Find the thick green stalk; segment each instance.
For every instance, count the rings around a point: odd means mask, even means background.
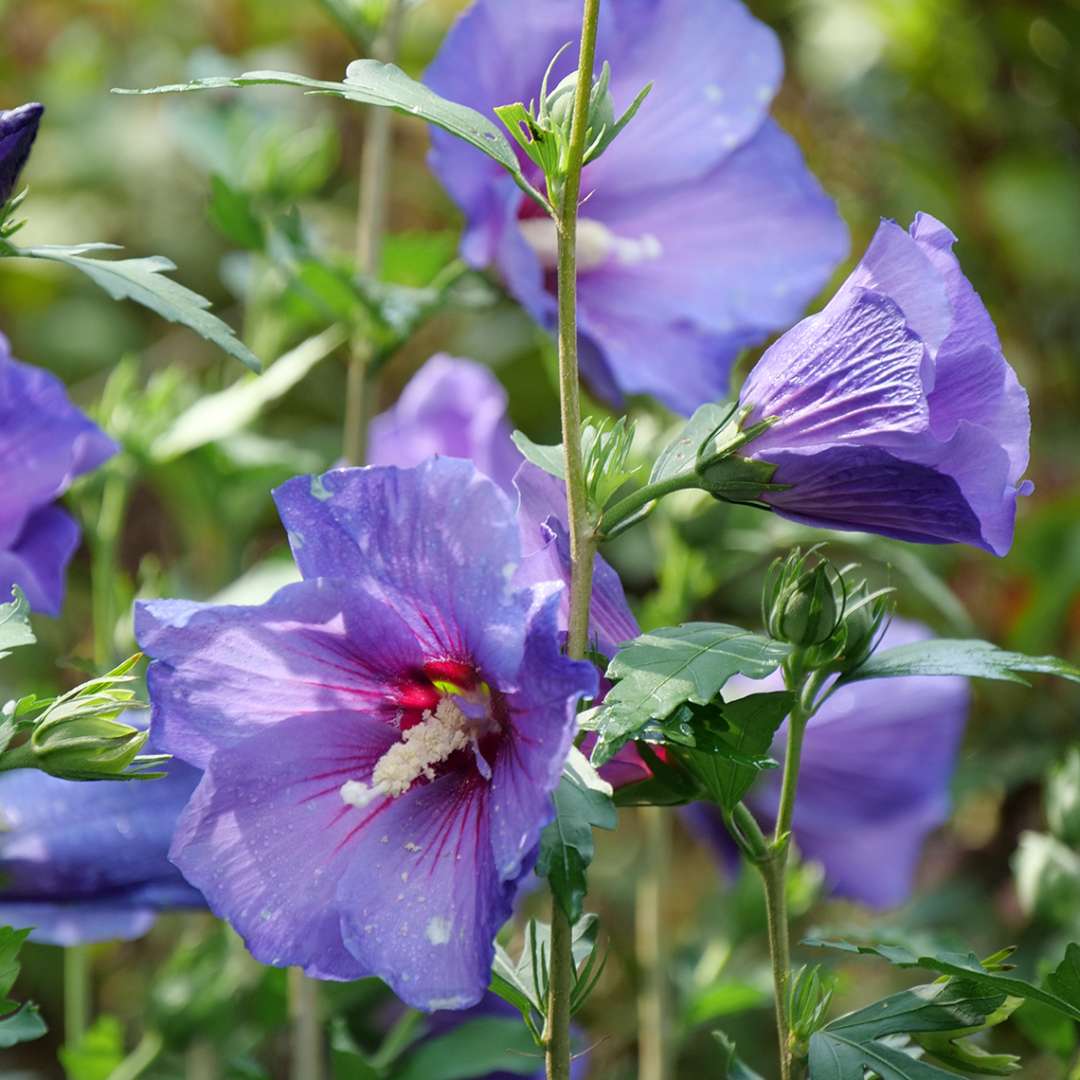
[[[77,1046],[81,1041],[90,1023],[91,1009],[91,988],[89,947],[84,944],[66,947],[63,955],[65,1045],[69,1048]]]
[[[371,108],[367,110],[364,139],[362,149],[356,244],[357,269],[362,274],[373,277],[379,272],[388,206],[388,180],[390,157],[391,109]],[[375,389],[374,380],[369,370],[371,355],[370,342],[357,333],[352,343],[347,375],[344,433],[344,457],[349,464],[360,465],[366,460],[368,433]],[[387,63],[396,59],[405,11],[404,0],[391,0],[380,35],[372,50],[374,58]]]
[[[595,543],[588,508],[581,449],[581,424],[577,343],[576,285],[576,247],[577,221],[589,102],[594,64],[600,0],[584,0],[577,82],[566,173],[557,210],[558,262],[558,340],[560,405],[565,462],[571,557],[570,607],[567,652],[575,660],[584,657],[587,645]],[[573,980],[572,925],[557,901],[553,898],[548,1010],[545,1038],[546,1069],[549,1080],[569,1080],[571,1060],[570,1033],[570,1000]]]
[[[763,880],[766,901],[768,934],[774,984],[776,1018],[782,1080],[795,1080],[795,1064],[792,1059],[791,1022],[788,1005],[791,967],[789,926],[786,891],[788,856],[803,742],[807,724],[812,713],[812,705],[808,706],[805,693],[801,693],[798,703],[789,718],[787,744],[781,793],[776,825],[768,855],[756,864]]]
[[[696,475],[691,474],[673,477],[663,481],[647,484],[635,491],[604,511],[598,531],[602,538],[610,535],[618,526],[653,502],[676,491],[697,488],[701,482]]]
[[[635,948],[640,974],[640,986],[638,994],[638,1080],[670,1080],[671,1066],[668,1032],[668,1003],[666,966],[667,936],[661,901],[669,870],[671,838],[669,812],[665,807],[647,806],[640,809],[639,816],[643,826],[644,846],[642,867],[636,885],[635,912]]]
[[[324,1047],[318,982],[307,977],[300,968],[290,967],[288,971],[288,981],[292,1055],[290,1066],[290,1080],[322,1080],[325,1075]]]

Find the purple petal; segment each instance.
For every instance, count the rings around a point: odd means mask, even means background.
[[[253,955],[266,964],[303,966],[314,978],[355,979],[369,972],[343,945],[340,923],[343,913],[334,894],[355,855],[361,822],[375,819],[390,805],[388,799],[362,813],[344,802],[339,790],[350,779],[370,773],[376,761],[398,737],[394,727],[356,711],[328,711],[283,719],[212,756],[205,776],[179,822],[170,856],[187,878],[203,893],[210,907],[239,931]]]
[[[139,936],[147,930],[158,910],[202,906],[201,896],[181,878],[166,856],[176,819],[199,779],[196,771],[174,760],[166,778],[151,781],[77,783],[22,769],[0,777],[0,918],[12,925],[36,925],[34,939],[55,944],[68,944]]]
[[[752,420],[779,418],[775,424],[751,444],[752,456],[773,462],[777,450],[870,442],[879,445],[898,435],[920,434],[929,428],[929,411],[923,384],[929,361],[923,342],[908,329],[900,309],[888,298],[876,292],[853,290],[848,303],[832,306],[800,323],[766,351],[745,382],[739,401],[753,407]]]
[[[983,303],[963,273],[951,248],[957,239],[947,227],[929,215],[917,214],[910,231],[945,282],[952,312],[951,327],[937,354],[934,389],[929,398],[932,430],[937,438],[948,441],[963,420],[993,431],[1010,458],[1010,483],[1017,485],[1028,465],[1030,426],[1028,396],[1004,356],[996,329]]]
[[[62,383],[48,372],[12,359],[6,337],[0,336],[0,459],[6,497],[0,516],[0,545],[9,546],[15,542],[29,514],[52,501],[66,489],[73,478],[95,468],[116,452],[117,448],[69,399]]]
[[[567,517],[565,489],[561,481],[526,461],[517,471],[514,480],[519,496],[518,522],[521,530],[523,559],[514,580],[518,586],[535,585],[556,580],[566,585],[559,602],[558,625],[561,630],[567,630],[569,614],[569,588],[571,569],[568,531],[564,523]],[[629,608],[617,572],[598,554],[594,563],[593,593],[590,610],[590,637],[597,650],[607,656],[613,656],[620,645],[638,636],[640,629]]]
[[[509,498],[469,462],[438,457],[408,471],[389,467],[335,470],[318,477],[298,477],[277,488],[274,495],[298,565],[305,578],[323,577],[356,583],[397,611],[429,658],[441,655],[472,664],[488,682],[508,688],[520,666],[524,641],[523,622],[530,598],[511,589],[509,581],[520,560],[520,541]]]
[[[639,321],[643,311],[654,321],[676,323],[687,318],[714,335],[731,338],[735,349],[745,340],[759,340],[777,326],[786,326],[799,317],[808,298],[825,284],[834,266],[848,251],[848,234],[834,207],[804,163],[796,143],[772,121],[766,121],[752,139],[707,175],[684,185],[654,188],[646,196],[614,194],[606,191],[583,207],[582,214],[599,221],[617,236],[626,239],[654,238],[655,249],[646,257],[620,257],[617,249],[604,265],[582,276],[579,296],[591,322],[597,313]]]
[[[481,472],[509,492],[515,471],[522,460],[512,444],[510,428],[506,421],[507,393],[488,368],[472,361],[439,354],[428,360],[407,384],[396,404],[371,422],[369,460],[372,465],[416,466],[431,456],[440,455],[471,460]]]
[[[12,586],[17,585],[23,590],[32,609],[53,616],[59,616],[63,602],[67,567],[79,544],[82,533],[73,518],[58,506],[49,505],[30,513],[13,547],[0,551],[0,591],[5,596],[10,596]]]
[[[136,607],[136,634],[140,647],[153,659],[148,674],[155,737],[161,748],[204,768],[215,749],[231,747],[258,731],[295,716],[338,710],[365,710],[389,719],[399,707],[393,696],[394,687],[407,681],[426,659],[407,620],[380,598],[361,591],[359,584],[315,580],[285,586],[266,604],[256,607],[213,606],[180,601],[142,601]]]
[[[11,110],[0,111],[0,204],[6,203],[14,193],[19,176],[29,156],[45,107],[38,103],[28,103]]]
[[[596,697],[598,673],[591,663],[568,660],[560,651],[557,618],[559,594],[549,588],[548,595],[538,603],[530,622],[518,693],[509,696],[507,704],[514,737],[505,741],[493,770],[491,786],[492,805],[491,840],[497,873],[505,880],[517,879],[531,867],[542,829],[552,817],[551,794],[559,784],[563,766],[577,730],[576,717],[578,699]]]

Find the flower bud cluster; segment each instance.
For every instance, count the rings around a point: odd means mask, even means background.
[[[548,82],[553,68],[568,45],[556,54],[543,78],[538,99],[527,107],[522,103],[496,107],[495,111],[531,161],[541,169],[547,181],[550,196],[556,194],[569,168],[569,150],[577,90],[578,74],[576,70],[565,77],[548,93]],[[624,113],[616,120],[614,103],[610,90],[611,66],[605,61],[592,84],[586,116],[586,129],[583,165],[598,158],[635,114],[651,88],[651,83],[642,90]]]
[[[804,553],[798,547],[773,563],[767,575],[762,596],[763,622],[770,636],[797,647],[803,666],[811,670],[841,672],[851,671],[865,661],[878,644],[891,610],[887,597],[891,589],[871,592],[865,580],[852,581],[855,565],[838,569],[827,560],[818,557],[819,545]]]

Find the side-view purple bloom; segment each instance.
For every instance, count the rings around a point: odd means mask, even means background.
[[[62,383],[49,372],[13,359],[7,339],[0,333],[0,480],[6,495],[0,515],[0,591],[7,597],[15,584],[24,591],[32,609],[57,616],[63,603],[65,569],[79,543],[80,531],[72,517],[54,503],[75,477],[95,469],[116,452],[116,444],[71,402]]]
[[[838,689],[810,721],[805,739],[794,818],[794,839],[804,857],[823,864],[828,890],[878,909],[898,906],[910,896],[926,837],[947,820],[950,805],[949,788],[970,702],[968,682],[960,677],[907,677],[882,681],[858,682]],[[736,853],[717,810],[702,803],[688,809],[688,820],[728,863]],[[752,790],[747,803],[765,825],[774,825],[780,785],[778,777],[770,774]],[[885,633],[881,647],[895,647],[932,636],[924,626],[897,617]],[[724,690],[736,695],[783,688],[780,674],[763,681],[733,678]],[[782,761],[786,739],[783,728],[771,752]]]
[[[635,118],[598,160],[584,169],[578,240],[578,288],[582,370],[596,394],[615,404],[626,394],[649,394],[681,413],[728,394],[731,365],[740,349],[795,321],[847,251],[847,233],[832,203],[806,168],[797,145],[769,118],[768,109],[782,79],[782,54],[774,33],[736,0],[610,0],[602,6],[597,58],[612,66],[611,91],[618,114],[649,80],[655,85]],[[476,0],[452,28],[425,78],[433,90],[490,116],[494,107],[536,99],[548,63],[561,47],[578,39],[581,10],[577,0],[524,4],[501,0]],[[550,328],[555,318],[555,226],[497,164],[451,136],[433,131],[432,166],[467,218],[461,253],[472,266],[496,266],[512,293],[540,323]],[[569,48],[552,69],[551,87],[572,70],[577,50]],[[542,185],[535,166],[515,146],[527,175]]]
[[[885,220],[857,267],[823,311],[804,320],[770,347],[747,378],[739,400],[752,408],[750,422],[775,417],[775,424],[749,445],[749,457],[777,465],[773,481],[788,487],[762,496],[779,514],[818,527],[874,532],[899,539],[927,543],[965,542],[1003,556],[1011,547],[1018,496],[1029,494],[1033,485],[1021,479],[1027,467],[1030,424],[1027,395],[1004,356],[993,322],[952,252],[955,236],[937,219],[919,213],[908,232]]]
[[[27,161],[44,112],[44,106],[38,103],[28,103],[11,110],[0,110],[0,206],[8,202],[13,194],[20,174]]]
[[[178,815],[199,781],[198,771],[176,760],[167,764],[167,777],[144,781],[75,782],[58,779],[34,770],[18,770],[0,775],[0,924],[34,927],[32,940],[65,946],[116,939],[132,939],[147,932],[159,911],[205,906],[201,896],[168,860],[167,853]]]
[[[217,913],[231,922],[263,963],[301,966],[314,977],[344,980],[377,974],[406,1002],[425,1009],[464,1008],[480,1000],[488,983],[495,934],[510,913],[521,879],[531,870],[575,729],[577,700],[596,693],[596,670],[561,655],[556,625],[558,587],[520,588],[513,584],[522,549],[510,499],[468,462],[438,457],[409,470],[374,466],[293,479],[274,493],[302,578],[259,607],[216,606],[178,601],[142,602],[135,617],[138,642],[153,659],[148,676],[155,734],[162,748],[207,771],[178,826],[171,857]]]

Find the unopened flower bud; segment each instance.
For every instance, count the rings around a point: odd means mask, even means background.
[[[843,613],[843,591],[838,572],[825,560],[810,566],[809,557],[796,550],[785,559],[775,562],[767,581],[764,598],[765,620],[769,633],[774,639],[805,648],[820,645],[829,640],[837,628]]]

